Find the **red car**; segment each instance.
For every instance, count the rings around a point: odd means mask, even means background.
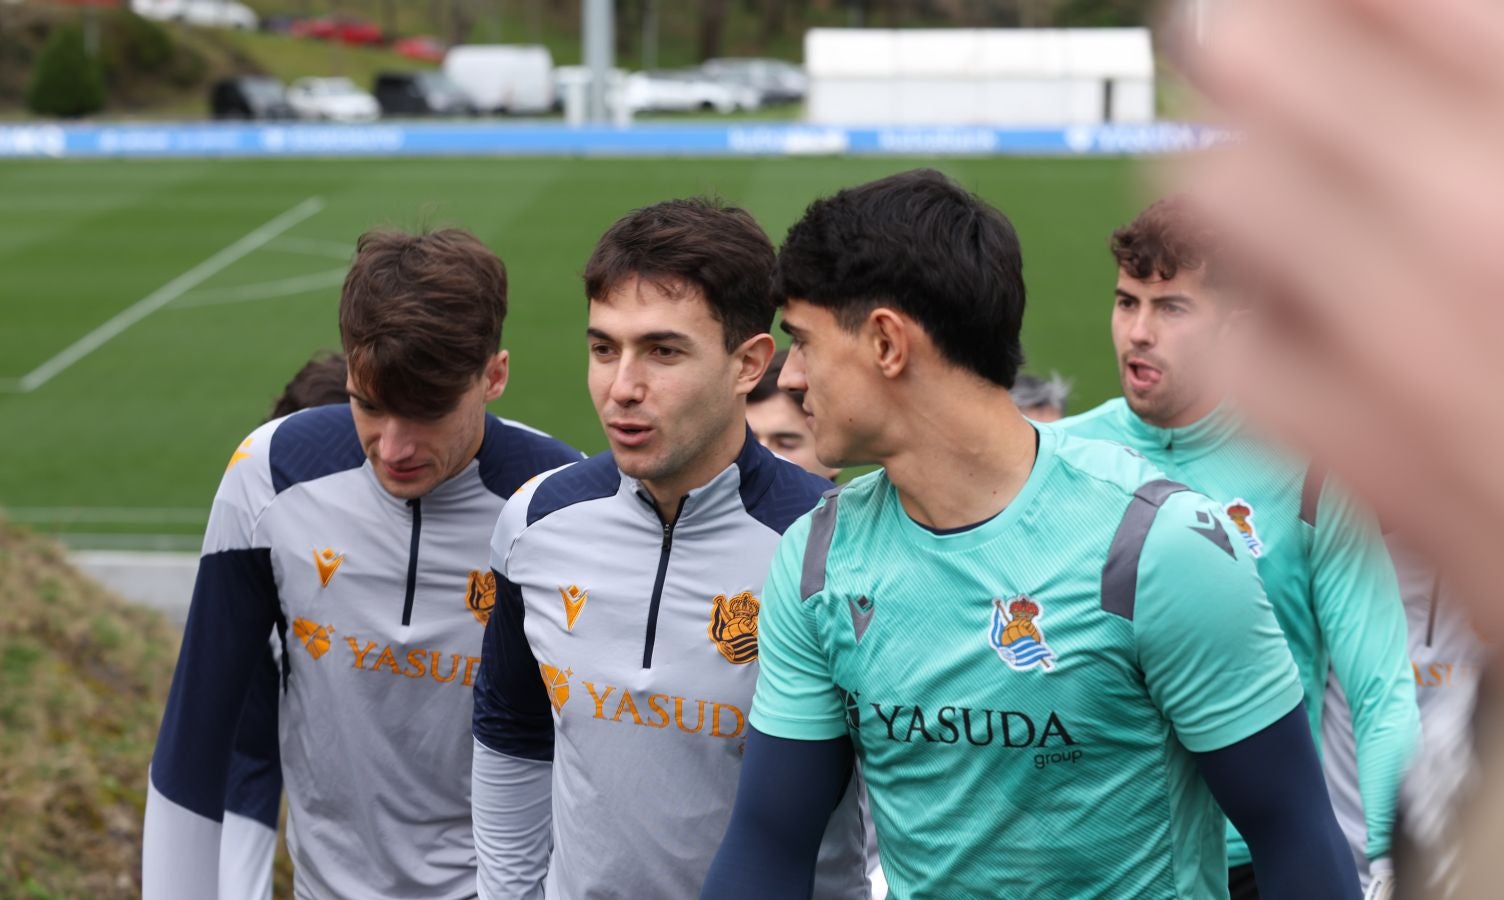
[[[310,38],[322,40],[329,40],[334,36],[336,24],[332,18],[321,17],[294,20],[287,32],[292,36],[300,38]]]
[[[384,44],[386,40],[385,36],[380,27],[368,21],[354,18],[335,18],[336,27],[334,39],[349,45],[377,45]]]
[[[385,43],[385,37],[379,26],[361,19],[345,17],[319,17],[300,20],[294,23],[289,30],[290,34],[295,37],[337,41],[350,45],[379,45]]]
[[[392,48],[395,53],[404,57],[416,60],[437,63],[441,63],[447,51],[447,45],[432,36],[416,36],[401,39],[394,42]]]

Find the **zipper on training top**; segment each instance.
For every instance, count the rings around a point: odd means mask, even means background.
[[[412,520],[409,563],[406,584],[406,591],[402,617],[402,626],[410,625],[416,585],[419,545],[421,526],[421,499],[411,499],[406,502],[412,513]]]
[[[674,528],[682,512],[687,499],[687,495],[680,500],[672,521],[662,523],[662,539],[659,562],[649,608],[642,667],[651,668],[659,608],[671,551]]]

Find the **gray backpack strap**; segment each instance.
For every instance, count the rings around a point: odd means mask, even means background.
[[[813,511],[802,567],[800,585],[801,600],[807,600],[825,587],[826,565],[835,530],[838,496],[844,486],[839,486],[823,493],[825,503]]]
[[[1138,488],[1127,507],[1110,546],[1106,562],[1102,571],[1101,606],[1104,611],[1133,620],[1140,557],[1150,529],[1160,508],[1169,497],[1178,492],[1189,490],[1184,484],[1161,479],[1148,482]]]

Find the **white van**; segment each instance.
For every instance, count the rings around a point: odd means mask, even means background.
[[[512,114],[547,113],[555,107],[555,93],[551,52],[543,45],[460,45],[449,50],[443,61],[443,73],[464,92],[480,112],[500,112]]]

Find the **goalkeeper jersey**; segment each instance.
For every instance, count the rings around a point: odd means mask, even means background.
[[[1357,510],[1303,464],[1248,436],[1226,410],[1219,410],[1187,428],[1161,429],[1145,423],[1119,398],[1059,424],[1077,435],[1116,441],[1141,454],[1171,477],[1211,497],[1235,526],[1235,541],[1257,560],[1258,572],[1298,667],[1314,740],[1320,749],[1323,704],[1328,668],[1334,670],[1352,704],[1370,859],[1387,854],[1400,783],[1420,730],[1415,691],[1406,649],[1405,617],[1392,564],[1375,521]],[[1235,866],[1251,861],[1245,843],[1228,824],[1229,862]]]
[[[825,740],[849,734],[863,768],[888,884],[898,897],[1226,897],[1223,818],[1191,754],[1220,750],[1253,735],[1290,713],[1302,699],[1298,676],[1245,546],[1235,540],[1232,523],[1208,499],[1167,480],[1142,459],[1113,444],[1077,439],[1040,424],[1037,460],[1023,488],[998,516],[969,530],[936,534],[909,519],[884,471],[859,477],[789,529],[775,557],[762,613],[761,670],[750,722],[762,732],[786,739]]]
[[[297,898],[461,898],[474,896],[476,872],[469,806],[470,720],[483,631],[495,594],[489,567],[489,537],[506,499],[529,477],[580,457],[579,453],[540,432],[487,415],[481,450],[465,468],[418,500],[399,500],[381,488],[362,449],[348,404],[309,409],[261,426],[235,451],[213,503],[181,652],[151,766],[143,851],[143,897],[210,900],[217,896],[221,832],[246,831],[246,819],[223,829],[227,769],[242,705],[274,624],[283,637],[279,754],[289,803],[288,835]],[[276,799],[267,798],[268,819],[256,827],[275,828]]]

